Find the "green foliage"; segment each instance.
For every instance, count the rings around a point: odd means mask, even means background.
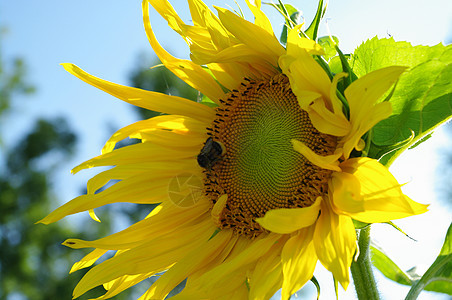
[[[50,212],[59,202],[52,188],[55,172],[61,164],[69,159],[74,149],[76,137],[65,120],[60,117],[51,120],[41,119],[36,121],[30,131],[22,136],[16,136],[16,141],[11,145],[3,145],[0,160],[0,299],[28,299],[32,300],[51,299],[69,299],[73,289],[86,271],[82,271],[68,275],[70,266],[84,255],[83,251],[77,252],[60,244],[68,237],[75,236],[86,239],[93,239],[105,234],[109,227],[100,230],[87,224],[74,228],[74,226],[64,221],[47,226],[34,223]],[[26,77],[26,65],[20,57],[10,61],[2,61],[0,52],[0,120],[7,115],[11,107],[18,107],[20,103],[16,101],[18,95],[32,95],[35,88],[28,83]],[[101,286],[80,299],[95,298],[104,292]],[[2,123],[1,128],[13,129]],[[103,218],[104,223],[108,226],[108,218]]]
[[[401,284],[412,286],[406,298],[407,299],[416,299],[419,294],[422,290],[425,290],[444,293],[452,295],[452,223],[446,235],[445,241],[439,255],[434,262],[422,277],[416,275],[409,272],[404,272],[385,254],[383,250],[374,245],[371,248],[372,259],[374,266],[381,271],[383,275],[392,280]]]
[[[0,50],[0,117],[8,112],[10,108],[11,102],[13,97],[19,95],[28,94],[32,94],[34,91],[34,87],[27,82],[25,77],[26,67],[24,61],[20,58],[16,58],[11,61],[4,61],[2,57],[1,47]],[[0,128],[5,126],[0,119]],[[0,146],[2,143],[2,138],[0,135]],[[0,41],[0,47],[1,45],[1,40]],[[1,38],[1,32],[0,37]]]
[[[318,39],[317,43],[322,47],[325,52],[325,55],[323,55],[324,59],[328,61],[332,58],[338,54],[336,46],[340,43],[337,37],[333,36],[324,36],[319,38]]]
[[[419,280],[414,283],[406,299],[416,299],[418,294],[424,289],[427,290],[445,293],[452,295],[452,222],[447,232],[443,246],[437,258],[430,267]]]
[[[386,255],[382,249],[375,245],[370,246],[371,251],[371,255],[373,264],[382,274],[388,278],[401,284],[408,285],[412,285],[412,280],[410,277],[410,275],[403,271]]]
[[[34,92],[34,87],[27,83],[24,78],[26,67],[23,60],[19,58],[15,58],[11,64],[5,64],[0,55],[0,115],[10,107],[11,99],[15,94],[30,94]]]
[[[280,41],[283,45],[287,45],[288,29],[292,28],[300,22],[302,12],[293,6],[289,4],[284,4],[280,1],[279,0],[280,4],[268,3],[264,3],[273,6],[284,18],[285,19],[285,23],[282,29],[281,35],[280,37]]]
[[[65,156],[71,154],[74,146],[76,137],[70,130],[66,121],[61,118],[57,118],[54,120],[47,120],[41,119],[37,121],[32,132],[27,135],[20,140],[15,148],[14,152],[10,153],[7,164],[10,171],[16,173],[29,169],[31,164],[36,160],[49,153],[49,156],[55,156],[57,152],[63,152]],[[51,158],[49,162],[47,165],[52,165]]]
[[[323,18],[326,11],[326,5],[323,0],[319,0],[317,9],[316,14],[313,20],[308,28],[305,32],[306,36],[313,40],[316,40],[318,35],[318,31],[320,23]]]
[[[396,42],[392,39],[381,39],[373,38],[357,48],[350,63],[356,75],[360,77],[370,72],[387,66],[398,65],[410,67],[401,77],[390,99],[393,109],[392,115],[375,126],[373,130],[372,141],[370,156],[376,158],[385,153],[384,149],[392,147],[406,141],[401,147],[397,148],[381,157],[381,162],[388,165],[401,153],[414,144],[419,142],[435,128],[449,119],[452,115],[452,64],[452,46],[437,45],[433,47],[421,46],[413,46],[406,42]],[[414,134],[414,138],[410,138]]]
[[[70,252],[60,245],[65,236],[74,234],[66,222],[56,226],[37,226],[33,224],[50,210],[50,206],[55,199],[50,190],[51,182],[51,163],[42,163],[43,159],[51,161],[56,156],[58,160],[66,158],[69,154],[75,141],[75,136],[69,132],[67,126],[64,121],[60,120],[49,121],[39,120],[33,131],[21,139],[6,155],[7,164],[0,176],[0,241],[0,299],[4,299],[12,293],[21,293],[29,299],[57,299],[63,294],[70,294],[74,284],[66,279],[62,280],[61,274],[67,274],[67,266],[73,258]],[[60,138],[65,135],[63,147]]]

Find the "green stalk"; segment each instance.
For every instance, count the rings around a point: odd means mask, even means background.
[[[378,300],[380,299],[372,269],[372,265],[370,257],[370,251],[369,247],[370,243],[370,225],[360,230],[359,235],[358,241],[359,251],[359,255],[357,261],[352,263],[351,268],[352,276],[354,281],[355,289],[359,300]]]

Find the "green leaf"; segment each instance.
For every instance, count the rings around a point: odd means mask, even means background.
[[[319,26],[322,19],[326,11],[326,5],[324,5],[324,1],[323,0],[319,0],[318,8],[317,9],[316,14],[312,22],[308,28],[305,32],[305,33],[310,39],[315,40],[317,39],[317,35]]]
[[[335,36],[324,36],[319,38],[317,42],[323,49],[325,51],[325,55],[322,56],[328,61],[337,54],[336,45],[338,45],[339,41],[337,37]]]
[[[413,46],[406,42],[396,42],[392,39],[382,39],[372,38],[357,48],[350,63],[356,75],[360,77],[375,70],[392,65],[400,65],[410,67],[401,77],[389,101],[392,105],[393,109],[392,115],[375,126],[373,130],[372,143],[380,148],[389,147],[409,139],[413,131],[415,135],[406,145],[387,154],[379,161],[388,166],[401,153],[412,145],[420,141],[434,129],[449,119],[452,115],[452,45],[446,46],[439,44],[433,47],[423,46]]]
[[[371,257],[373,264],[383,275],[392,280],[401,284],[408,285],[412,285],[412,279],[409,274],[403,271],[384,253],[382,249],[375,245],[370,246],[371,253]]]
[[[209,98],[202,94],[202,97],[200,101],[197,101],[200,103],[208,106],[214,108],[218,107],[218,105]]]
[[[320,285],[315,276],[313,276],[310,281],[315,285],[317,292],[317,300],[319,299],[320,295]]]
[[[407,296],[406,300],[416,299],[419,294],[423,289],[431,291],[446,293],[452,296],[452,222],[447,232],[444,243],[438,257],[436,259],[430,267],[421,278],[414,283]]]
[[[387,38],[379,39],[375,37],[361,44],[355,51],[353,55],[351,64],[356,75],[359,77],[378,69],[394,65],[400,65],[410,67],[414,67],[424,62],[437,58],[448,48],[441,44],[434,46],[412,46],[409,42],[401,41],[397,42],[392,38]]]
[[[287,41],[288,30],[289,28],[293,28],[295,25],[299,24],[301,18],[302,12],[296,8],[292,5],[288,4],[283,4],[280,0],[280,4],[268,3],[263,3],[269,5],[270,5],[276,9],[285,19],[285,24],[284,24],[280,38],[280,42],[285,45],[286,45]]]
[[[412,285],[412,287],[406,298],[406,300],[416,299],[420,292],[423,290],[438,292],[452,295],[452,223],[446,235],[445,242],[438,257],[422,277],[410,271],[406,272],[402,270],[385,254],[383,250],[374,244],[370,246],[372,261],[375,267],[387,278],[404,285]]]

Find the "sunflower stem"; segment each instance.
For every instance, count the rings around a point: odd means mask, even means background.
[[[351,267],[351,271],[354,282],[355,288],[359,300],[376,300],[380,299],[372,269],[372,265],[370,257],[370,251],[369,247],[370,243],[370,225],[360,230],[359,235],[358,241],[359,251],[359,255],[356,261],[352,263]]]

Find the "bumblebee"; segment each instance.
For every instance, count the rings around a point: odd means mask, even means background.
[[[225,153],[225,149],[223,144],[219,142],[215,141],[210,136],[206,141],[198,156],[197,157],[197,161],[200,167],[211,171],[214,164],[220,160]]]

